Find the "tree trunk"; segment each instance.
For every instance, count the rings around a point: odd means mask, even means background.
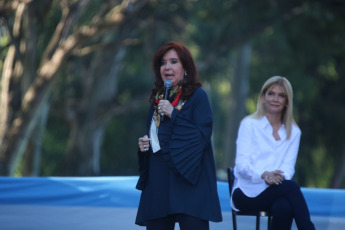
[[[3,175],[13,175],[20,160],[24,153],[29,138],[38,120],[40,112],[51,91],[54,84],[54,76],[60,67],[64,59],[77,44],[77,40],[72,35],[71,39],[65,41],[65,37],[61,36],[61,27],[58,26],[55,34],[52,38],[57,37],[61,39],[51,39],[59,45],[52,46],[57,49],[48,51],[54,51],[44,60],[42,60],[42,64],[33,83],[28,87],[24,83],[23,85],[28,88],[26,92],[23,92],[24,97],[23,97],[19,111],[13,120],[8,126],[8,130],[3,137],[0,149],[1,173]],[[60,24],[64,25],[66,20],[72,15],[71,11],[66,11],[61,20]],[[22,17],[15,17],[19,18],[15,25],[13,34],[16,35],[17,27],[20,27],[22,22],[23,22]],[[19,6],[17,12],[21,12],[22,16],[26,10],[19,11],[23,8]],[[21,3],[20,6],[26,7],[26,3]],[[24,36],[17,39],[18,40],[26,38]],[[21,57],[22,56],[19,51],[17,55]],[[69,28],[64,27],[65,30]]]
[[[23,164],[22,173],[23,176],[40,176],[41,166],[40,168],[41,163],[42,141],[43,135],[45,130],[49,112],[50,107],[50,103],[51,102],[47,101],[43,104],[39,117],[38,122],[36,126],[33,131],[28,143],[23,160]]]
[[[7,105],[9,104],[9,89],[11,78],[13,78],[14,73],[13,69],[19,73],[21,63],[15,61],[16,55],[20,57],[18,45],[14,39],[14,47],[9,49],[9,54],[6,58],[6,62],[4,66],[4,76],[2,80],[2,87],[1,104],[7,112],[6,114],[1,116],[0,123],[10,123],[5,129],[0,130],[0,138],[1,143],[0,150],[0,175],[13,175],[14,172],[25,151],[28,140],[38,121],[40,113],[44,107],[52,89],[56,86],[56,74],[63,63],[75,48],[89,42],[94,38],[101,35],[101,33],[120,25],[125,22],[125,13],[126,7],[130,7],[133,12],[140,9],[147,1],[141,1],[137,4],[137,1],[131,1],[119,6],[112,16],[105,18],[106,13],[115,7],[118,3],[114,1],[106,3],[99,13],[93,17],[91,25],[77,28],[73,34],[69,35],[69,32],[76,22],[78,17],[89,1],[90,0],[80,0],[70,4],[63,4],[68,1],[61,2],[62,8],[62,16],[50,41],[44,53],[35,79],[26,92],[20,104],[18,113],[10,122],[8,114],[10,112]],[[14,31],[18,30],[16,25],[20,26],[22,22],[21,17],[17,16]],[[18,15],[22,15],[24,11],[19,6],[17,11]],[[24,5],[24,9],[27,3],[21,3],[20,6]],[[139,5],[138,7],[134,7],[134,4]],[[19,67],[14,67],[17,63]]]
[[[345,166],[344,168],[345,162],[345,148],[344,146],[342,153],[343,153],[340,160],[338,162],[335,168],[334,173],[335,171],[333,178],[331,186],[331,188],[342,188],[342,185],[344,185],[345,179]]]
[[[62,170],[64,175],[73,176],[100,175],[100,152],[103,140],[103,133],[113,114],[114,103],[117,92],[117,86],[118,76],[122,66],[122,61],[126,53],[126,47],[120,47],[118,51],[110,50],[99,52],[91,65],[90,69],[85,72],[89,73],[83,78],[84,84],[84,97],[80,103],[81,107],[75,106],[68,108],[70,114],[74,115],[70,117],[71,127],[71,131],[65,155],[64,165]]]
[[[231,91],[229,117],[226,124],[226,130],[224,152],[224,158],[225,156],[224,164],[222,168],[224,169],[230,166],[233,167],[235,162],[236,150],[236,141],[239,124],[246,114],[246,109],[245,105],[248,94],[249,82],[249,74],[251,51],[251,46],[247,43],[242,46],[239,51],[239,55],[236,57],[235,74],[231,86]]]
[[[37,67],[38,65],[36,55],[37,57],[38,30],[36,21],[39,20],[36,13],[38,9],[37,5],[31,3],[30,5],[29,3],[27,9],[24,13],[23,19],[22,34],[22,46],[25,51],[22,55],[23,59],[23,75],[20,84],[21,91],[24,95],[27,91],[33,82],[36,76]],[[39,112],[38,116],[40,116],[39,121],[33,129],[34,130],[33,134],[29,138],[28,146],[25,151],[22,164],[23,166],[22,171],[22,175],[27,176],[39,176],[39,165],[41,154],[41,149],[42,136],[45,129],[45,125],[47,117],[49,110],[49,102],[46,100],[42,106],[42,111]]]
[[[20,46],[23,27],[22,23],[25,19],[25,13],[27,10],[27,5],[24,3],[19,3],[14,19],[13,28],[10,28],[9,23],[7,22],[9,37],[11,37],[12,41],[5,60],[1,82],[1,106],[2,112],[0,115],[0,149],[7,148],[6,143],[9,138],[7,135],[9,131],[11,124],[19,112],[23,93],[22,91],[21,82],[23,78],[23,74],[25,71],[23,63],[23,56],[21,52]],[[8,162],[8,157],[0,152],[0,175],[6,175],[11,166]],[[23,47],[25,50],[25,43]]]

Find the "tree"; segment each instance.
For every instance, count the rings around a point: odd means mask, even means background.
[[[16,18],[16,24],[21,26],[28,31],[36,31],[31,27],[25,27],[27,21],[36,21],[41,26],[41,30],[36,32],[37,39],[29,42],[42,45],[35,48],[37,64],[34,68],[33,81],[26,90],[20,92],[17,102],[18,111],[12,114],[12,119],[5,119],[6,127],[2,132],[4,136],[0,150],[1,158],[1,170],[3,175],[13,175],[15,170],[25,151],[24,168],[30,174],[32,159],[39,159],[40,144],[35,150],[36,154],[29,151],[32,145],[27,145],[36,124],[39,124],[40,130],[45,130],[45,123],[39,123],[44,114],[48,114],[52,96],[57,92],[59,88],[70,81],[77,84],[66,86],[72,92],[76,92],[80,95],[62,95],[62,99],[67,99],[59,112],[64,110],[70,127],[70,133],[65,151],[65,159],[61,169],[64,175],[96,175],[100,173],[100,154],[104,130],[113,116],[127,110],[117,97],[119,75],[124,65],[123,61],[130,46],[137,45],[141,41],[137,38],[148,26],[155,27],[148,35],[151,42],[158,38],[154,33],[160,30],[159,22],[154,18],[160,18],[164,21],[178,20],[179,14],[174,14],[179,10],[183,15],[185,3],[177,7],[168,1],[158,4],[154,1],[118,1],[110,0],[101,2],[81,0],[77,1],[39,1],[31,2],[15,1],[12,5],[8,3],[5,7],[12,7],[11,11],[23,16]],[[11,40],[9,44],[15,48],[16,42],[25,42],[26,37],[20,32],[17,38]],[[180,24],[165,30],[164,35],[183,26]],[[11,14],[4,18],[8,22],[8,27],[12,32]],[[25,13],[31,11],[35,12],[34,17],[26,18]],[[12,93],[10,89],[2,91],[6,97]],[[18,48],[15,54],[20,55],[27,54]],[[3,71],[11,71],[11,65],[7,64]],[[7,78],[2,78],[10,81],[15,78],[9,73]],[[20,76],[19,83],[28,79]],[[9,99],[4,98],[3,102],[7,103]],[[32,143],[41,143],[40,139]],[[42,53],[37,52],[42,49]]]
[[[276,2],[271,0],[261,1],[182,0],[110,1],[42,1],[3,1],[0,8],[1,20],[0,68],[2,68],[0,101],[2,110],[0,117],[0,160],[2,175],[12,174],[19,162],[26,175],[37,175],[41,148],[42,156],[43,175],[100,175],[136,174],[136,140],[145,130],[147,99],[153,81],[150,63],[154,51],[166,40],[176,40],[185,43],[191,50],[197,64],[201,80],[210,97],[214,115],[213,141],[218,170],[233,165],[236,133],[241,117],[254,111],[258,92],[263,82],[272,75],[286,75],[293,84],[295,95],[295,117],[302,130],[302,138],[296,170],[296,178],[302,186],[325,187],[343,187],[345,182],[342,167],[345,157],[342,131],[344,112],[343,94],[344,82],[344,29],[344,4],[340,0],[318,1],[305,0]],[[247,67],[239,68],[242,53],[246,58]],[[239,69],[248,74],[239,74]],[[8,32],[4,36],[5,26]]]
[[[2,138],[0,149],[1,175],[13,175],[15,169],[25,150],[28,140],[31,135],[33,130],[37,123],[43,108],[51,93],[51,91],[56,85],[56,74],[61,67],[63,62],[68,58],[75,49],[87,45],[105,31],[120,25],[129,18],[133,17],[131,15],[145,5],[147,1],[125,1],[121,3],[117,1],[108,1],[103,3],[99,9],[94,15],[88,24],[79,26],[73,33],[69,33],[81,16],[89,2],[88,0],[74,1],[60,1],[61,13],[61,17],[51,38],[43,53],[37,69],[36,77],[26,90],[20,92],[23,96],[16,98],[18,109],[13,111],[13,114],[9,114],[12,108],[9,97],[14,91],[9,85],[17,80],[23,81],[25,69],[23,56],[26,50],[22,51],[19,44],[26,40],[20,29],[28,19],[29,14],[24,14],[32,8],[34,9],[40,5],[41,1],[31,2],[14,1],[5,6],[16,7],[16,15],[12,31],[10,26],[8,30],[12,38],[3,70],[2,85],[2,95],[1,104],[7,113],[1,115],[1,120],[3,125],[0,134]],[[35,10],[40,10],[38,16],[41,16],[47,10],[49,10],[52,5],[45,3],[43,8]]]

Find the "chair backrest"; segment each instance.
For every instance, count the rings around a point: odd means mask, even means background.
[[[227,168],[228,180],[229,190],[230,196],[231,198],[231,194],[235,178],[234,173],[234,169],[232,168]]]

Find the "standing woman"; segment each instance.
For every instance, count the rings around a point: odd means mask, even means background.
[[[270,210],[273,216],[271,230],[286,230],[291,229],[293,218],[299,230],[314,230],[315,228],[310,218],[310,214],[304,197],[298,184],[291,180],[295,171],[294,169],[298,153],[301,132],[294,120],[293,115],[293,93],[291,85],[287,79],[283,77],[276,76],[267,80],[262,87],[257,104],[257,111],[253,114],[243,119],[240,125],[238,133],[235,167],[234,173],[236,177],[232,195],[232,204],[235,209],[244,211],[255,210]]]
[[[146,226],[146,230],[173,230],[176,222],[178,222],[181,230],[209,230],[209,221],[218,222],[222,221],[220,205],[217,190],[217,185],[214,159],[211,141],[213,118],[211,109],[206,92],[201,88],[196,67],[191,53],[183,44],[175,42],[166,42],[156,52],[153,59],[153,69],[155,76],[155,82],[149,99],[150,105],[147,121],[147,134],[140,138],[138,143],[139,169],[140,175],[137,185],[137,189],[142,190],[136,221],[138,225]],[[163,99],[165,80],[171,80],[172,84],[168,100]],[[161,118],[162,114],[164,118],[162,122]]]

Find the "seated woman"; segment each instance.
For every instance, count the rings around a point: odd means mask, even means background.
[[[257,111],[242,120],[238,132],[236,156],[234,173],[236,177],[232,193],[232,205],[235,210],[247,211],[270,210],[272,215],[272,223],[271,230],[277,230],[291,229],[293,218],[299,230],[314,230],[315,228],[310,218],[310,214],[304,197],[298,184],[291,180],[294,174],[294,169],[298,153],[301,132],[294,120],[293,115],[293,92],[290,82],[284,77],[275,76],[267,80],[264,84],[260,93],[257,104]]]

